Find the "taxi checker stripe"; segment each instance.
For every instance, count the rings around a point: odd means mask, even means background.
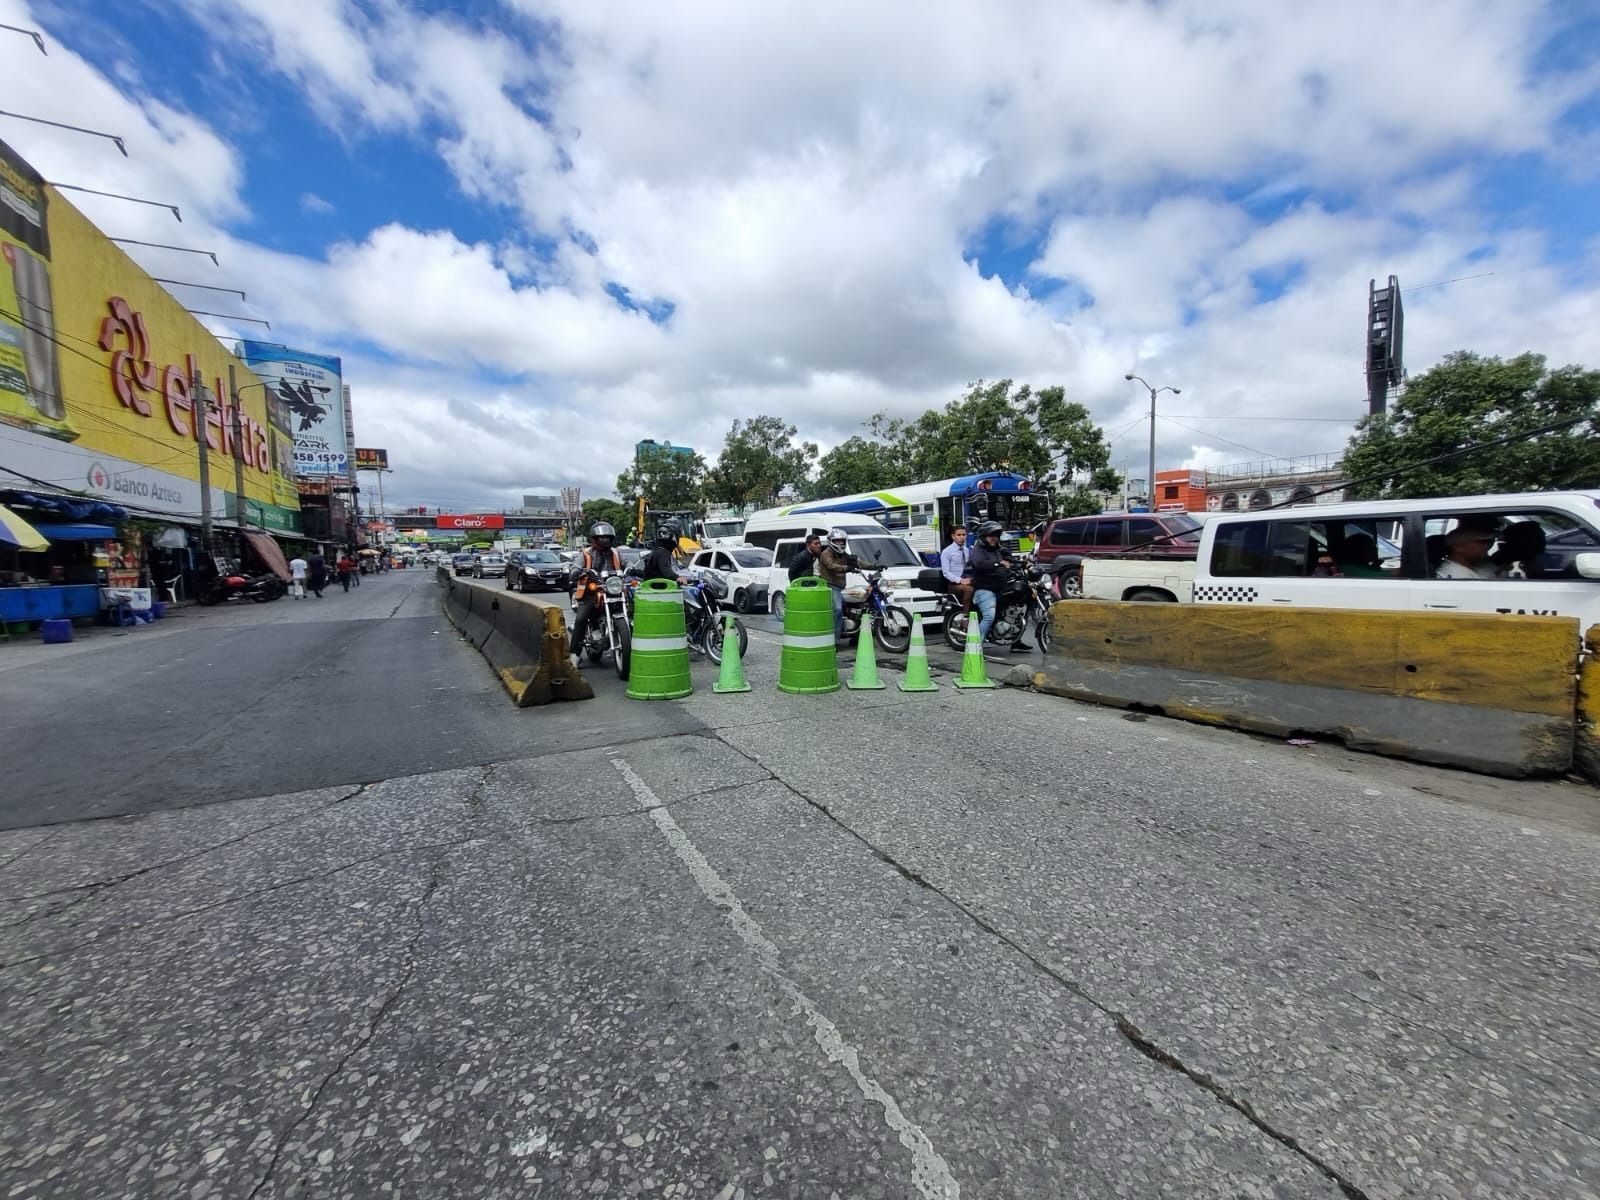
[[[782,645],[790,647],[810,649],[834,645],[836,641],[834,634],[804,635],[791,634],[785,633],[783,637]]]
[[[687,650],[687,636],[668,636],[666,637],[636,637],[632,639],[630,644],[633,651],[664,651],[682,649]]]

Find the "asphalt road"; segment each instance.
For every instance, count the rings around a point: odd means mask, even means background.
[[[1023,692],[852,693],[799,697],[774,692],[774,644],[758,636],[747,662],[753,694],[713,696],[706,665],[686,702],[630,704],[613,676],[596,673],[596,700],[517,712],[505,703],[486,666],[442,625],[429,576],[395,574],[326,600],[192,616],[56,658],[0,654],[0,703],[13,715],[22,696],[64,715],[90,694],[119,720],[81,724],[52,764],[29,753],[2,802],[13,828],[0,841],[0,1194],[211,1196],[1149,1197],[1595,1197],[1600,1186],[1600,807],[1595,792],[1561,784],[1511,784],[1128,715]],[[257,693],[224,693],[167,741],[122,728],[165,713],[152,688],[174,688],[182,714],[221,662],[263,677]],[[226,787],[196,785],[176,766],[227,753]],[[51,726],[24,712],[24,746]]]

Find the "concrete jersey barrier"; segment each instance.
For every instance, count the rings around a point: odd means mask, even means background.
[[[568,652],[564,607],[554,602],[451,576],[441,567],[438,581],[445,588],[444,605],[448,618],[491,665],[519,708],[557,701],[594,698],[591,684],[575,669]]]
[[[1511,776],[1567,771],[1573,763],[1576,725],[1578,632],[1575,619],[1561,617],[1124,603],[1079,600],[1054,605],[1051,649],[1034,681],[1039,690],[1115,705],[1158,708],[1167,715],[1280,736],[1309,732],[1337,737],[1354,748]]]
[[[1574,748],[1574,765],[1577,771],[1592,783],[1600,784],[1600,624],[1589,628],[1586,636],[1587,654],[1580,669],[1577,687],[1577,723]]]

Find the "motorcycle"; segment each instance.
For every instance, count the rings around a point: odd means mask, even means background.
[[[600,573],[585,567],[576,573],[575,580],[589,580],[599,587],[599,619],[592,622],[586,632],[584,644],[579,648],[591,663],[598,664],[609,654],[618,678],[628,680],[631,658],[632,625],[630,581],[624,574],[615,572]]]
[[[854,644],[864,615],[870,611],[872,618],[872,638],[879,648],[887,653],[900,654],[908,651],[913,621],[912,614],[905,608],[891,603],[881,584],[883,569],[863,571],[866,587],[846,587],[842,594],[843,637],[848,644]]]
[[[1038,647],[1043,651],[1049,650],[1051,636],[1050,605],[1055,602],[1054,583],[1045,569],[1026,557],[1014,560],[996,607],[996,614],[984,644],[1010,647],[1022,639],[1031,624],[1034,630]],[[964,651],[967,637],[969,610],[947,591],[939,602],[946,642],[953,650]]]
[[[723,606],[729,591],[726,578],[721,572],[708,568],[701,571],[698,578],[691,578],[685,589],[685,622],[689,647],[702,651],[713,663],[721,664],[726,634]],[[733,624],[740,658],[744,658],[748,648],[748,635],[741,621],[734,617]]]
[[[258,603],[266,603],[277,599],[286,594],[286,585],[274,574],[269,573],[252,577],[237,571],[229,571],[220,575],[209,583],[200,593],[197,599],[199,604],[210,606],[233,600],[247,600]]]

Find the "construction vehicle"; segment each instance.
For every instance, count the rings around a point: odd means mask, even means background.
[[[675,558],[684,561],[704,547],[690,532],[696,528],[698,517],[694,510],[678,510],[656,509],[648,507],[647,498],[641,496],[637,503],[637,513],[635,529],[635,541],[643,544],[654,540],[655,532],[662,522],[672,519],[679,524],[680,534],[674,553]]]

